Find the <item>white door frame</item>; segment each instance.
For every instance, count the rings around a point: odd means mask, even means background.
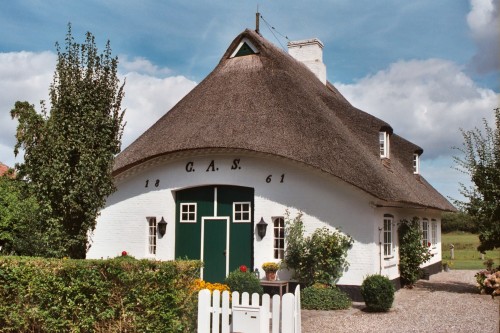
[[[201,223],[201,239],[200,260],[204,262],[204,238],[205,220],[226,220],[226,236],[227,234],[226,241],[226,277],[229,273],[229,260],[230,254],[229,250],[230,238],[230,217],[218,216],[209,217],[203,215]],[[200,271],[200,277],[203,281],[204,268],[202,267]]]

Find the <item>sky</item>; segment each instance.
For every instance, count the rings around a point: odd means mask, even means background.
[[[74,1],[52,0],[0,0],[0,162],[11,166],[22,161],[22,156],[15,157],[13,151],[17,121],[11,119],[10,112],[17,100],[28,101],[41,111],[40,100],[48,100],[48,91],[55,69],[56,55],[55,42],[63,44],[70,22],[75,41],[83,43],[87,31],[92,32],[101,51],[110,40],[113,54],[119,56],[119,78],[126,81],[123,107],[126,111],[126,124],[121,149],[126,147],[155,122],[213,70],[234,38],[246,28],[255,29],[255,14],[258,9],[261,14],[260,31],[264,37],[279,47],[286,48],[287,41],[317,37],[324,43],[323,60],[327,68],[327,77],[353,105],[390,123],[396,133],[425,149],[421,159],[421,174],[439,191],[448,198],[462,200],[458,184],[470,185],[468,176],[455,169],[453,156],[460,156],[460,152],[452,147],[461,147],[463,140],[460,129],[483,128],[483,118],[493,125],[493,109],[500,106],[500,0],[422,0],[416,1],[394,0],[326,0],[322,1],[276,0],[191,1],[177,0],[84,0]]]

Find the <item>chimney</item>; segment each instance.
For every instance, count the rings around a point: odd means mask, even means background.
[[[290,55],[307,66],[318,78],[322,83],[326,85],[326,67],[322,59],[322,51],[324,46],[322,42],[316,38],[311,39],[296,41],[288,42],[288,51]]]

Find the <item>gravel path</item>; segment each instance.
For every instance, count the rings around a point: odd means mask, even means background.
[[[493,299],[488,295],[480,295],[477,290],[474,275],[477,271],[455,270],[457,271],[443,272],[431,276],[429,281],[422,280],[418,281],[414,289],[402,289],[396,292],[395,299],[392,309],[386,313],[370,313],[363,311],[364,303],[354,303],[352,308],[347,310],[331,311],[302,310],[302,333],[340,332],[423,332],[427,333],[458,332],[471,333],[469,332],[500,333],[500,306],[499,298]]]

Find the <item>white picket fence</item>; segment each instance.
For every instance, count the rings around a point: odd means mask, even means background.
[[[216,290],[212,293],[207,289],[201,290],[198,295],[198,333],[248,333],[301,333],[301,319],[300,286],[296,286],[295,294],[286,293],[281,299],[279,295],[274,295],[271,300],[270,294],[264,294],[261,299],[258,293],[252,294],[251,303],[249,293],[243,292],[241,299],[241,305],[239,302],[240,296],[238,292],[233,292],[230,302],[229,292],[225,291],[221,295],[220,291]]]

